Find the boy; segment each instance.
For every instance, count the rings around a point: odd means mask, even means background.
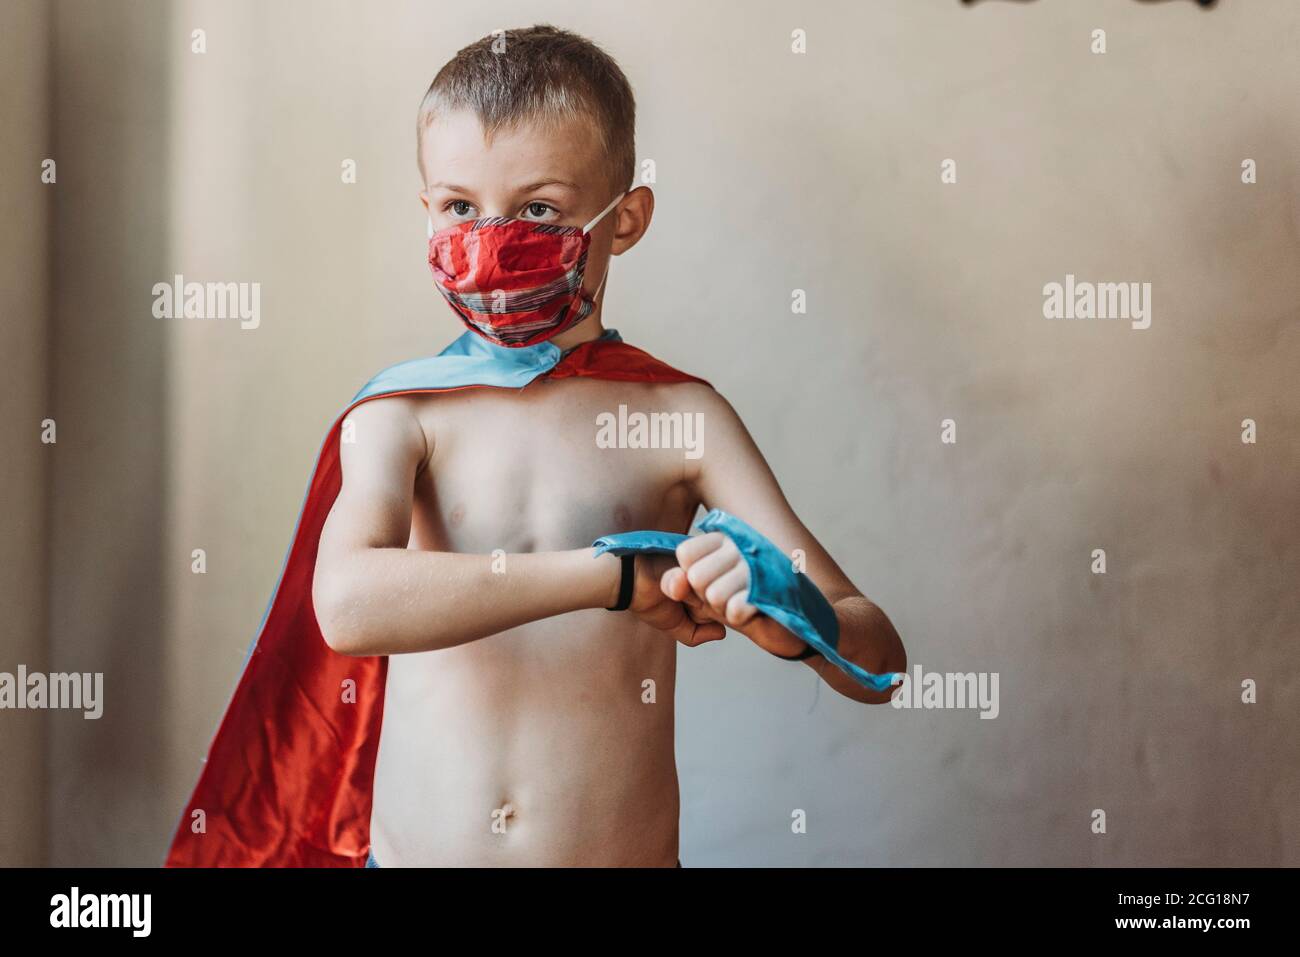
[[[769,653],[801,660],[837,691],[868,704],[889,700],[887,674],[906,670],[901,641],[885,615],[858,591],[790,509],[772,473],[731,406],[708,385],[635,350],[603,326],[602,295],[610,257],[631,250],[651,224],[653,194],[634,187],[634,97],[619,67],[592,43],[565,31],[541,25],[472,43],[439,71],[419,110],[417,155],[430,224],[429,263],[438,288],[469,330],[416,388],[403,385],[400,365],[372,400],[353,405],[323,454],[277,595],[168,863],[408,865],[672,866],[677,863],[679,796],[674,754],[673,703],[676,650],[724,638],[726,624]],[[622,408],[705,425],[698,451],[597,441],[597,422]],[[679,541],[677,535],[619,535],[636,529],[687,533],[700,505],[721,510],[714,531]],[[308,748],[295,729],[326,712],[327,732]],[[806,579],[788,568],[796,548],[806,555]],[[192,822],[213,815],[216,832],[196,831]],[[242,739],[227,727],[247,713]],[[281,636],[319,630],[316,642]]]

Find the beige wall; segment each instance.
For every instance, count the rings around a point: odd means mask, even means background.
[[[172,722],[163,706],[167,685],[163,669],[167,638],[164,541],[168,496],[164,480],[174,455],[166,408],[166,329],[150,316],[151,285],[171,264],[167,211],[170,168],[168,111],[170,27],[165,3],[55,3],[55,146],[61,173],[55,201],[53,264],[52,402],[60,423],[47,541],[52,553],[50,584],[51,649],[55,670],[104,673],[105,716],[90,722],[74,712],[53,714],[50,783],[51,864],[151,863],[156,860],[165,813],[163,750]]]
[[[61,425],[49,516],[51,647],[60,668],[106,671],[111,711],[98,723],[57,715],[49,748],[21,744],[32,767],[50,761],[51,863],[158,863],[276,579],[322,432],[342,403],[380,366],[435,350],[460,331],[428,282],[413,154],[414,109],[435,69],[461,45],[493,29],[547,20],[592,36],[619,59],[639,95],[639,155],[657,164],[654,229],[612,272],[605,311],[627,338],[714,382],[742,413],[799,512],[860,586],[889,612],[924,669],[1000,673],[1001,715],[864,709],[817,688],[812,675],[733,641],[680,655],[678,741],[685,864],[1300,864],[1300,746],[1296,742],[1300,556],[1300,309],[1300,121],[1294,108],[1300,12],[1289,5],[999,4],[915,3],[578,4],[56,3],[53,123],[59,156],[49,388]],[[262,326],[152,320],[149,286],[177,271],[195,279],[262,283]],[[1041,287],[1065,277],[1153,283],[1153,327],[1044,320]],[[22,423],[22,472],[5,473],[40,508],[39,451]],[[6,540],[5,588],[31,593],[25,557],[38,540]],[[16,634],[22,656],[39,654],[40,609],[32,605]],[[28,371],[21,416],[40,409],[41,379]],[[1108,29],[1108,54],[1088,53],[1091,28]],[[789,834],[791,808],[809,812],[809,834]],[[1259,185],[1238,182],[1243,157],[1258,161]],[[790,315],[791,289],[807,289],[809,314]],[[1243,417],[1259,421],[1259,444],[1238,441]],[[957,159],[958,184],[939,184],[939,162]],[[939,421],[958,421],[957,445],[939,444]],[[808,30],[808,54],[788,52],[793,28]],[[1240,704],[1242,679],[1259,682],[1259,704]],[[1093,808],[1108,811],[1107,835],[1088,832]],[[1108,575],[1088,572],[1096,547],[1108,550]],[[34,150],[43,117],[32,109],[24,135]],[[342,185],[340,162],[356,159],[360,182]],[[192,549],[206,549],[208,574],[190,574]],[[208,53],[188,52],[192,29],[206,30]],[[36,845],[5,843],[5,854],[30,859]]]
[[[0,631],[0,671],[14,673],[21,663],[41,672],[49,668],[46,604],[46,488],[54,446],[40,445],[41,421],[51,414],[48,372],[49,257],[51,193],[56,186],[40,184],[42,162],[51,156],[49,14],[42,3],[25,2],[0,5],[0,90],[4,91],[3,133],[0,137],[0,378],[3,382],[0,424],[0,479],[5,515],[0,544],[0,604],[6,609]],[[0,865],[37,866],[47,858],[47,803],[46,755],[49,747],[47,715],[37,711],[0,713]]]

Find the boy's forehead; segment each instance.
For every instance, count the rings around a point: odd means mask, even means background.
[[[452,183],[470,189],[515,188],[549,179],[564,181],[581,188],[595,185],[604,175],[605,159],[594,124],[579,116],[550,120],[524,120],[487,134],[477,114],[469,110],[457,110],[435,116],[422,134],[425,183]]]

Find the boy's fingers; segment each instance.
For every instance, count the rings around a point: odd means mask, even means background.
[[[680,603],[685,607],[689,617],[695,622],[714,621],[720,621],[720,616],[693,590],[688,585],[685,590],[685,596]]]
[[[740,628],[751,622],[758,613],[758,609],[748,602],[747,590],[735,592],[727,602],[724,617],[727,624],[734,628]]]
[[[664,571],[659,580],[659,589],[666,599],[641,617],[649,623],[682,644],[693,647],[706,642],[725,638],[726,628],[723,622],[728,597],[722,597],[715,607],[701,597],[701,593],[715,580],[735,564],[734,556],[728,556],[722,546],[730,541],[720,533],[711,533],[713,538],[695,558],[693,567],[689,572],[679,565],[674,565]],[[732,589],[747,589],[748,569],[741,567],[739,576],[731,579]],[[692,576],[701,583],[698,587],[693,583]],[[681,561],[680,545],[676,560]]]
[[[706,604],[691,586],[684,572],[677,566],[665,573],[661,581],[661,590],[667,598],[686,607],[689,616],[693,621],[700,622],[708,620],[717,620],[718,615],[713,614]]]
[[[728,572],[738,564],[739,554],[733,543],[727,540],[727,544],[696,560],[685,572],[687,580],[696,594],[703,598],[707,590],[716,579]]]
[[[720,532],[711,532],[703,535],[689,537],[680,543],[676,549],[676,556],[678,564],[684,569],[688,569],[699,560],[705,556],[715,551],[725,543],[730,542],[729,538]]]
[[[708,609],[701,605],[683,603],[688,618],[693,622],[699,624],[717,621],[717,618],[712,615]]]
[[[665,621],[670,623],[668,627],[662,628],[673,639],[690,647],[725,637],[725,628],[717,622],[709,620],[699,621],[688,607],[680,603],[665,603]]]
[[[732,568],[713,580],[705,590],[704,599],[709,608],[720,618],[725,618],[730,601],[735,596],[746,597],[748,590],[749,577],[747,567],[742,564]]]
[[[684,575],[679,568],[675,568],[661,578],[660,586],[666,598],[637,613],[639,618],[679,642],[691,647],[710,641],[725,638],[725,627],[714,618],[686,583]],[[685,600],[680,601],[673,597],[673,591],[685,591]],[[670,578],[670,572],[676,572],[677,578]]]
[[[660,582],[662,592],[669,598],[679,602],[685,600],[691,590],[684,571],[679,566],[673,566],[664,573]]]
[[[694,647],[709,641],[720,640],[725,637],[725,628],[717,622],[706,622],[697,624],[692,623],[689,634],[677,640],[689,646]]]

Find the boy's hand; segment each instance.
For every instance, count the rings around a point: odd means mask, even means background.
[[[750,579],[749,569],[735,543],[720,531],[687,538],[676,549],[676,565],[663,574],[661,588],[666,596],[689,607],[700,618],[722,623],[740,632],[769,653],[785,656],[797,655],[807,646],[804,641],[747,602]]]
[[[693,647],[709,641],[722,640],[725,636],[725,627],[714,618],[700,600],[691,592],[680,598],[670,597],[663,584],[670,572],[680,572],[675,555],[639,554],[635,561],[635,576],[632,598],[628,610],[646,623],[664,632],[677,641],[689,647]]]

